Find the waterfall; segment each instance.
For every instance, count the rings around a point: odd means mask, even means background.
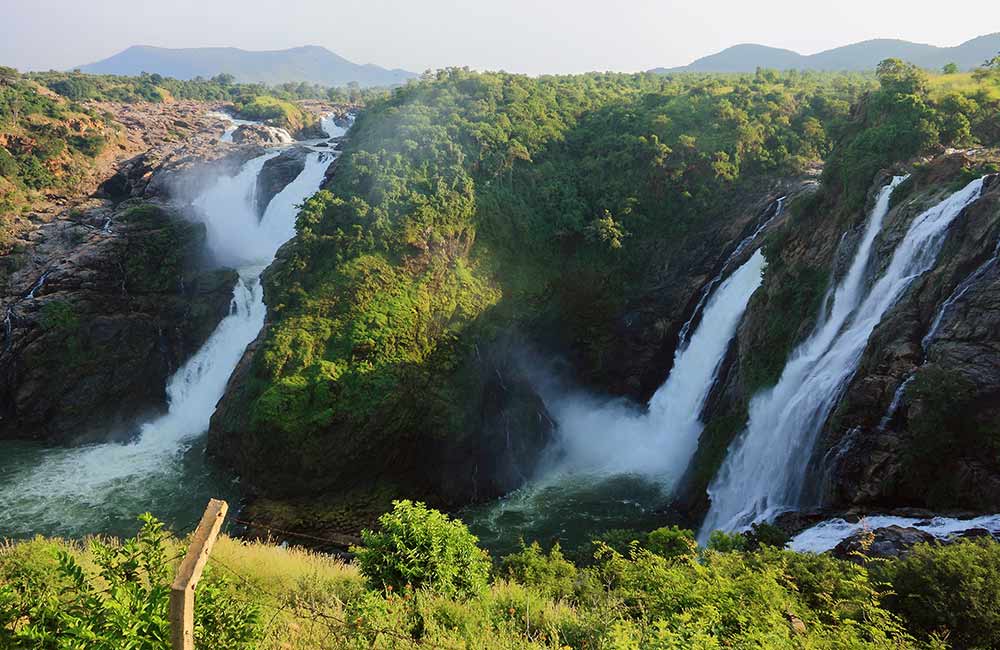
[[[225,143],[233,143],[233,135],[240,126],[258,124],[260,123],[248,120],[238,119],[227,113],[220,111],[211,111],[205,115],[221,119],[229,124],[219,140]]]
[[[598,400],[590,396],[541,393],[558,427],[553,460],[529,483],[502,500],[466,511],[462,516],[484,543],[501,544],[521,536],[526,539],[561,537],[568,541],[585,540],[612,528],[647,528],[662,522],[662,515],[657,513],[694,455],[703,426],[699,417],[751,296],[761,284],[765,258],[759,249],[746,262],[724,279],[721,274],[704,306],[704,315],[686,346],[677,349],[671,374],[651,399],[645,412],[626,402]]]
[[[337,124],[337,117],[331,113],[321,118],[320,122],[322,130],[326,133],[328,138],[335,138],[345,136],[347,129]],[[351,117],[347,119],[350,121]]]
[[[885,272],[866,293],[861,282],[869,262],[873,242],[888,211],[891,192],[905,178],[897,177],[880,192],[862,240],[849,271],[835,291],[829,314],[824,314],[812,335],[792,353],[776,386],[751,399],[748,425],[734,445],[709,491],[712,505],[700,533],[702,540],[714,529],[736,530],[768,518],[788,508],[799,505],[808,465],[817,435],[857,367],[869,337],[882,317],[914,280],[933,266],[950,223],[980,194],[983,179],[977,180],[915,218],[901,242],[897,246]]]
[[[147,509],[159,513],[176,511],[177,503],[198,500],[197,508],[204,507],[194,488],[203,480],[199,473],[185,475],[185,453],[207,430],[212,415],[230,377],[249,343],[259,334],[266,312],[259,275],[285,241],[293,236],[298,205],[319,189],[332,156],[328,153],[310,152],[300,175],[273,198],[259,223],[252,210],[253,186],[264,163],[278,152],[269,152],[246,163],[236,176],[220,178],[194,201],[197,217],[207,225],[209,247],[220,260],[238,265],[239,279],[234,288],[230,311],[196,354],[178,369],[167,384],[168,412],[143,424],[132,441],[126,444],[107,443],[75,448],[34,451],[32,461],[15,462],[0,475],[0,531],[11,536],[38,532],[73,534],[106,530],[109,521],[127,521]]]
[[[786,197],[779,198],[767,208],[771,216],[765,216],[763,222],[748,236],[739,243],[723,264],[719,273],[704,287],[694,310],[679,332],[677,348],[686,348],[691,327],[697,322],[702,313],[703,308],[708,298],[721,280],[729,267],[757,238],[769,225],[783,213],[784,202]]]
[[[673,367],[668,378],[652,397],[644,414],[620,404],[597,405],[577,397],[556,400],[552,405],[552,411],[559,428],[564,468],[573,471],[588,471],[606,475],[625,473],[640,474],[656,480],[669,489],[686,469],[696,450],[702,427],[700,418],[704,403],[714,383],[719,368],[751,296],[761,284],[765,258],[758,249],[745,263],[719,284],[705,305],[704,316],[685,347],[676,351]]]

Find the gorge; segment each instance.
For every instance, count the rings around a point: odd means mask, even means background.
[[[932,91],[902,62],[871,79],[761,73],[731,78],[608,75],[547,79],[449,69],[371,100],[347,132],[347,107],[290,121],[280,101],[241,99],[239,105],[279,111],[265,123],[218,104],[201,104],[185,146],[165,142],[123,162],[100,187],[106,201],[39,227],[25,242],[5,297],[4,382],[0,395],[0,527],[6,535],[119,533],[147,508],[184,531],[208,494],[244,498],[248,534],[356,535],[399,498],[417,498],[463,516],[488,547],[513,551],[519,539],[559,539],[569,551],[612,529],[700,528],[700,540],[770,522],[796,535],[827,519],[852,535],[862,515],[896,516],[909,527],[938,515],[973,521],[1000,511],[1000,458],[995,453],[1000,374],[996,311],[1000,230],[996,102],[981,94],[965,103]]]

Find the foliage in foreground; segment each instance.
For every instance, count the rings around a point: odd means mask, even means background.
[[[556,546],[547,552],[535,543],[502,560],[491,582],[460,594],[430,579],[393,588],[381,579],[386,566],[429,567],[451,580],[471,562],[489,568],[464,525],[418,504],[400,502],[383,523],[388,529],[366,536],[380,545],[364,549],[356,567],[312,552],[220,538],[197,594],[198,647],[292,649],[356,648],[611,649],[719,648],[964,649],[996,647],[1000,626],[996,606],[1000,599],[1000,545],[987,540],[959,542],[950,546],[919,546],[909,559],[866,564],[788,551],[761,543],[755,551],[723,551],[691,545],[689,533],[675,528],[660,529],[621,552],[599,542],[593,564],[580,568],[565,559]],[[182,545],[164,537],[160,524],[149,518],[137,538],[122,543],[94,542],[87,551],[69,542],[39,539],[0,547],[0,648],[117,648],[166,649],[165,588]],[[475,559],[455,555],[460,546]]]

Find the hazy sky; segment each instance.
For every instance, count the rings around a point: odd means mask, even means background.
[[[455,65],[529,73],[611,70],[630,71],[683,64],[736,43],[754,42],[797,50],[805,54],[864,39],[888,36],[938,45],[954,45],[977,35],[1000,31],[1000,1],[992,0],[773,0],[246,0],[0,0],[0,64],[26,69],[64,69],[102,59],[136,43],[169,47],[234,46],[249,49],[278,49],[308,44],[322,45],[354,61],[417,71]]]

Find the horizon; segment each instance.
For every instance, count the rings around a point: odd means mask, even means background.
[[[395,0],[346,0],[334,11],[317,0],[290,0],[277,15],[261,0],[223,0],[208,6],[197,0],[178,0],[168,6],[148,1],[105,0],[98,12],[69,0],[40,0],[29,6],[22,4],[4,9],[9,35],[0,46],[0,63],[25,71],[68,70],[103,60],[135,45],[173,49],[232,48],[248,51],[277,51],[312,45],[323,47],[352,62],[417,72],[454,66],[538,75],[604,71],[634,72],[687,65],[700,58],[737,45],[751,44],[794,51],[805,56],[850,44],[872,40],[901,40],[940,47],[953,47],[977,37],[1000,31],[1000,6],[982,8],[976,0],[956,0],[947,14],[936,15],[933,22],[923,18],[936,7],[927,0],[911,2],[905,14],[858,0],[847,0],[825,10],[824,21],[809,20],[792,0],[768,0],[751,6],[733,6],[726,0],[705,0],[695,7],[676,1],[635,0],[611,13],[602,3],[555,0],[539,7],[522,0],[513,0],[502,7],[445,0],[429,0],[418,7]],[[969,13],[982,17],[970,25]]]

